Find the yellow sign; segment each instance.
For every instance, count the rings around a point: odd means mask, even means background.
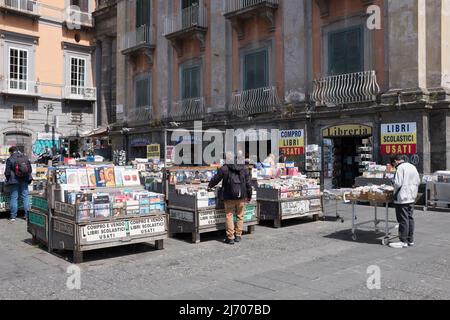
[[[361,136],[372,136],[373,132],[372,127],[364,125],[358,124],[347,124],[345,125],[335,126],[327,128],[323,130],[323,137],[326,138],[350,137]]]
[[[152,145],[147,145],[147,159],[160,159],[160,144],[150,144]]]
[[[396,123],[392,124],[381,124],[381,153],[384,155],[400,154],[405,155],[416,154],[417,150],[417,123]]]
[[[305,150],[304,145],[305,145],[304,132],[303,128],[297,130],[281,130],[279,140],[279,148],[281,153],[282,151],[285,156],[296,156],[303,155]]]

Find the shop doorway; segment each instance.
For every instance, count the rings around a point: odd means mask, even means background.
[[[323,136],[323,149],[324,161],[323,165],[324,177],[324,185],[325,189],[352,188],[355,184],[355,179],[363,174],[364,168],[367,162],[373,161],[372,132],[372,128],[364,125],[345,125],[325,129]]]

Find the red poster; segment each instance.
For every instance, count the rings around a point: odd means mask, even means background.
[[[417,154],[417,145],[415,144],[395,144],[393,145],[381,145],[381,151],[382,155],[392,155],[396,154],[403,155],[410,155]]]
[[[283,152],[285,156],[300,156],[305,154],[305,148],[303,147],[292,147],[290,148],[280,148],[280,152]]]

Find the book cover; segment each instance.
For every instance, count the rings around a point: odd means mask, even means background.
[[[123,170],[122,174],[123,186],[131,186],[133,185],[132,176],[132,169],[127,169]]]
[[[111,212],[110,209],[110,200],[109,195],[95,195],[93,199],[95,216],[97,218],[106,218],[110,217]]]
[[[78,221],[85,221],[89,220],[94,217],[94,206],[92,200],[93,199],[92,194],[86,194],[80,193],[76,195],[76,199],[77,211]]]
[[[116,186],[120,187],[123,186],[123,174],[124,168],[122,167],[116,166],[114,169],[115,178],[115,182]]]
[[[96,182],[96,186],[99,187],[105,187],[106,185],[105,172],[105,168],[103,167],[96,167],[95,170]]]
[[[67,180],[66,169],[57,169],[56,172],[56,178],[57,184],[62,185],[63,185],[67,184]]]
[[[80,185],[78,171],[77,169],[66,169],[67,182],[67,186],[68,185],[75,188],[79,188]]]
[[[88,167],[86,168],[88,179],[88,186],[91,187],[96,187],[96,181],[95,168],[93,167]]]
[[[84,168],[79,168],[78,171],[79,181],[80,187],[84,188],[89,187],[89,183],[88,179],[87,170]]]
[[[116,185],[115,178],[114,167],[106,167],[104,171],[105,171],[105,175],[106,185],[108,187],[115,187]]]

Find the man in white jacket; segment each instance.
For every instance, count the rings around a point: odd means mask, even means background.
[[[415,166],[402,160],[400,156],[395,156],[390,159],[392,164],[397,170],[395,177],[394,186],[394,201],[396,210],[397,220],[399,224],[399,236],[400,242],[390,243],[390,247],[399,249],[408,247],[414,245],[414,234],[415,224],[413,214],[413,205],[415,204],[420,183],[420,176]]]

